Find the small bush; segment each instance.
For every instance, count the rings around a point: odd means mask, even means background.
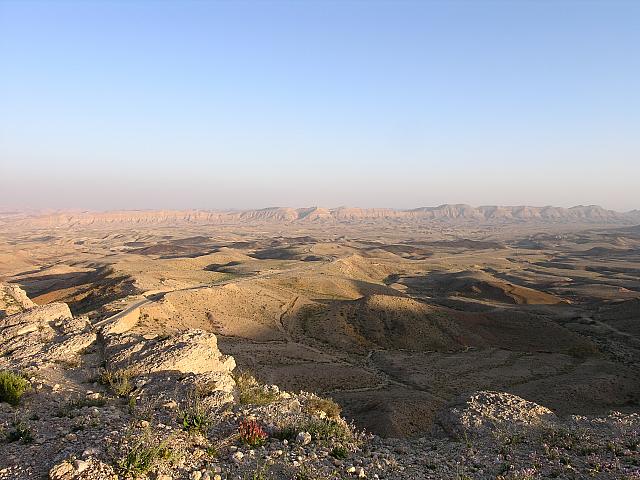
[[[31,430],[27,423],[20,421],[14,421],[12,427],[6,434],[6,442],[14,442],[21,441],[25,444],[29,444],[33,442],[33,435]]]
[[[327,399],[319,397],[313,397],[306,401],[305,406],[305,411],[312,414],[319,412],[324,412],[328,418],[338,418],[341,413],[341,408],[336,402],[331,399]]]
[[[354,434],[350,426],[341,419],[323,418],[313,417],[308,420],[298,423],[285,424],[279,427],[271,436],[279,440],[285,440],[290,441],[295,440],[299,432],[306,432],[310,434],[313,440],[334,443],[360,442],[358,436]]]
[[[130,395],[127,401],[127,405],[128,411],[130,415],[135,415],[136,411],[137,403],[137,399],[135,395]]]
[[[493,433],[494,438],[498,445],[501,454],[506,455],[510,453],[514,447],[526,441],[526,436],[522,432],[514,431],[509,429],[505,429],[497,428]]]
[[[209,458],[213,459],[218,457],[219,455],[219,453],[216,447],[211,445],[212,446],[207,447],[206,449],[206,453]]]
[[[149,432],[147,432],[139,438],[135,439],[125,447],[122,458],[117,463],[117,467],[120,473],[125,477],[130,477],[137,478],[145,475],[151,471],[165,464],[172,462],[175,458],[174,452],[169,447],[167,441],[156,441]]]
[[[80,366],[81,362],[79,358],[75,357],[76,358],[66,359],[59,359],[54,362],[60,365],[65,369],[71,369],[76,368]]]
[[[205,434],[211,424],[211,416],[208,410],[202,404],[199,396],[197,392],[195,392],[188,397],[186,406],[180,413],[181,423],[185,431],[196,431]]]
[[[349,450],[345,447],[341,445],[337,445],[331,450],[330,455],[335,458],[338,459],[342,460],[347,458],[349,454]]]
[[[338,441],[339,442],[351,440],[352,434],[348,426],[343,422],[338,421],[334,419],[330,419],[325,418],[310,421],[304,425],[302,429],[310,434],[314,440]]]
[[[113,394],[119,397],[126,397],[132,392],[133,386],[131,382],[131,377],[134,375],[129,370],[122,369],[118,370],[105,370],[100,378],[100,383],[109,387]]]
[[[256,378],[247,372],[241,372],[234,377],[239,394],[239,400],[241,404],[246,404],[263,405],[271,403],[277,399],[278,395],[277,393],[266,389],[264,385],[259,382]]]
[[[255,447],[263,445],[268,436],[259,424],[254,420],[244,420],[240,422],[238,430],[239,437],[242,442],[251,447]]]
[[[570,451],[580,444],[581,441],[584,437],[584,432],[577,432],[565,427],[546,427],[541,429],[541,441],[545,444],[552,448],[557,448]]]
[[[299,429],[292,425],[288,425],[275,430],[271,436],[281,441],[284,440],[291,441],[295,440],[299,432]]]
[[[267,464],[263,464],[261,465],[257,465],[254,471],[250,473],[244,475],[243,480],[268,480],[268,471],[269,469]]]
[[[2,370],[0,373],[0,401],[8,403],[15,406],[19,403],[20,399],[29,388],[30,384],[27,379],[26,379],[20,375],[14,373],[7,370]]]
[[[311,472],[311,470],[304,466],[301,466],[300,469],[295,475],[293,480],[315,480],[319,477],[317,477]]]

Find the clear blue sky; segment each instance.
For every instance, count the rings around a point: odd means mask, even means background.
[[[620,210],[640,208],[640,1],[380,2],[371,1],[225,2],[154,1],[0,2],[0,205],[63,208],[242,208],[277,205],[370,206],[410,207],[443,203],[569,205],[594,203]]]

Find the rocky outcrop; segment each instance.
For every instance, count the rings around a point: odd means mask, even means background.
[[[137,373],[150,373],[164,371],[174,371],[187,373],[231,372],[235,367],[235,360],[230,356],[224,355],[218,350],[216,335],[200,330],[187,330],[175,336],[157,339],[145,339],[138,335],[108,335],[105,341],[105,353],[109,368],[118,369],[134,366]]]
[[[130,330],[136,326],[139,321],[140,313],[140,308],[135,308],[122,312],[109,319],[104,320],[95,326],[101,327],[100,330],[103,335],[121,334]]]
[[[36,306],[36,304],[30,300],[24,291],[16,285],[3,283],[0,283],[0,318],[22,312]]]
[[[9,366],[13,368],[22,368],[54,362],[73,362],[77,354],[97,340],[89,321],[84,317],[74,319],[68,306],[64,303],[57,302],[35,307],[27,311],[0,319],[0,366]]]
[[[65,303],[58,302],[36,307],[24,312],[6,317],[0,321],[0,331],[3,341],[9,341],[16,337],[49,327],[52,321],[73,318],[69,308]]]
[[[510,428],[537,425],[555,419],[555,414],[547,408],[514,395],[502,392],[486,391],[480,391],[468,396],[462,396],[448,405],[437,417],[436,424],[452,437],[460,438],[470,434],[473,435],[486,434],[495,429],[503,427]]]

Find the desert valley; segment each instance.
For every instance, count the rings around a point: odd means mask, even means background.
[[[205,427],[190,447],[187,463],[154,465],[138,474],[166,478],[257,478],[261,468],[274,478],[551,478],[634,478],[639,474],[640,338],[640,212],[617,213],[597,207],[478,207],[447,205],[411,210],[373,209],[274,208],[246,211],[3,212],[0,218],[0,369],[23,373],[30,385],[17,407],[1,404],[0,421],[7,432],[21,424],[33,438],[0,444],[0,478],[20,478],[24,474],[56,478],[108,478],[131,474],[119,461],[125,424],[184,432],[176,421],[189,398],[185,384],[215,383],[215,421],[207,427],[233,437],[243,417],[254,419],[270,438],[258,444],[217,443]],[[277,411],[305,410],[307,399],[321,398],[340,410],[354,436],[335,445],[311,428],[295,430],[287,443]],[[271,395],[274,402],[242,400],[245,379]],[[127,375],[127,392],[119,391],[105,374]],[[78,411],[51,418],[52,412],[75,400]],[[309,446],[329,442],[322,454]]]

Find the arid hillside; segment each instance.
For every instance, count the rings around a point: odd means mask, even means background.
[[[232,225],[207,216],[177,220],[176,213],[125,212],[111,217],[86,214],[11,218],[12,228],[0,231],[0,310],[6,338],[25,338],[23,348],[10,339],[2,347],[9,366],[27,365],[44,355],[45,363],[32,371],[47,385],[63,384],[73,391],[101,389],[94,379],[104,367],[149,375],[166,365],[165,350],[179,355],[171,360],[181,370],[203,375],[211,366],[233,361],[237,372],[249,372],[261,381],[291,392],[306,391],[336,401],[344,416],[359,429],[402,442],[424,441],[444,426],[443,411],[480,391],[495,391],[542,405],[563,422],[573,415],[632,415],[640,409],[640,309],[640,231],[635,226],[576,223],[457,223],[451,220],[414,223],[390,219],[387,210],[370,212],[368,221],[336,221],[346,210],[271,210],[240,213]],[[487,215],[490,210],[444,209],[449,217]],[[152,391],[169,393],[176,386],[153,380]],[[542,215],[541,211],[507,209],[511,215]],[[38,223],[45,218],[58,219],[48,227]],[[38,217],[37,227],[24,227]],[[219,387],[229,394],[232,385]]]
[[[174,212],[73,213],[8,219],[14,226],[36,221],[38,232],[6,230],[2,238],[3,261],[0,279],[24,289],[36,304],[65,301],[73,312],[99,322],[119,312],[135,321],[134,331],[141,335],[168,335],[195,328],[215,333],[222,351],[235,357],[239,366],[287,389],[304,389],[334,397],[356,423],[376,433],[394,436],[420,435],[431,428],[436,410],[456,396],[486,387],[512,392],[550,407],[562,415],[604,412],[612,408],[627,410],[636,408],[640,393],[636,303],[640,298],[640,237],[635,226],[594,226],[565,221],[570,218],[611,221],[622,218],[596,207],[558,209],[466,207],[458,205],[411,211],[342,209],[276,209],[218,214]],[[498,226],[454,223],[457,219],[563,219],[566,223],[539,227],[535,221]],[[4,288],[4,310],[14,312],[27,300]],[[419,226],[392,218],[431,218]],[[53,221],[49,229],[37,222]]]

